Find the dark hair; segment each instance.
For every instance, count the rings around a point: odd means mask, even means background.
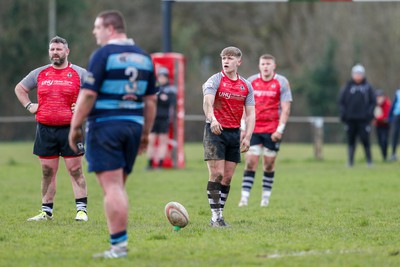
[[[121,12],[116,10],[108,10],[100,13],[97,17],[102,18],[103,20],[103,26],[105,27],[109,27],[107,26],[112,25],[115,30],[119,33],[125,33],[126,31],[125,21],[123,16]]]
[[[64,47],[67,48],[68,48],[68,44],[67,40],[61,37],[57,36],[54,37],[50,40],[49,45],[53,43],[60,43],[64,44]]]

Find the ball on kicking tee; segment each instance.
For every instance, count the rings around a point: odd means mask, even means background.
[[[177,202],[170,202],[166,204],[165,209],[165,214],[169,222],[174,226],[174,230],[177,231],[181,229],[179,228],[184,228],[189,222],[189,216],[187,211],[184,206]]]

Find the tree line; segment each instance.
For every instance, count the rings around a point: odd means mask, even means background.
[[[399,21],[400,17],[400,3],[319,3],[315,2],[283,3],[174,3],[172,13],[172,51],[184,54],[186,58],[186,114],[202,114],[201,85],[211,75],[220,70],[219,52],[226,46],[233,45],[241,48],[244,54],[240,74],[245,77],[257,72],[258,57],[266,52],[276,56],[278,65],[277,71],[289,78],[294,96],[292,115],[337,116],[336,99],[342,84],[349,78],[351,66],[359,62],[366,67],[368,80],[376,87],[384,89],[391,97],[399,84],[400,59],[398,41],[400,37]],[[30,1],[18,0],[0,1],[0,78],[1,82],[0,116],[14,116],[27,115],[14,95],[14,87],[30,70],[48,63],[48,33],[47,0]],[[68,59],[75,64],[86,67],[89,58],[96,46],[92,33],[93,22],[97,13],[105,9],[117,9],[122,11],[126,18],[128,33],[137,43],[150,53],[161,51],[162,22],[161,1],[157,0],[114,1],[98,0],[57,0],[57,34],[66,38],[69,42],[71,53]],[[32,138],[32,125],[23,125],[22,129],[3,124],[0,128],[0,133],[3,138],[12,139]],[[201,130],[200,126],[186,128],[188,139]]]

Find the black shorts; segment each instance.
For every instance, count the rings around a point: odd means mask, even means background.
[[[221,134],[222,135],[217,135],[211,132],[210,126],[209,122],[205,125],[203,142],[204,150],[204,160],[224,160],[239,163],[241,158],[240,153],[240,129],[224,129]]]
[[[167,118],[163,119],[156,119],[154,122],[154,123],[153,127],[151,131],[152,133],[161,134],[165,134],[169,132],[169,119]]]
[[[257,145],[262,145],[270,150],[275,151],[279,151],[280,146],[280,142],[273,142],[271,138],[272,134],[264,133],[253,133],[250,143],[250,146]]]
[[[33,155],[34,154],[40,157],[57,157],[55,156],[72,157],[82,155],[85,153],[81,152],[75,153],[70,147],[68,141],[68,137],[70,126],[48,126],[38,123],[37,122],[36,134],[33,151]]]

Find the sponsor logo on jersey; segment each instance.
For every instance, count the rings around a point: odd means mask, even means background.
[[[211,81],[207,81],[204,85],[205,88],[213,88],[214,87],[214,83]]]
[[[53,84],[53,80],[45,80],[43,81],[42,81],[41,85],[45,85],[50,86]],[[46,74],[47,76],[47,73]]]
[[[95,77],[94,79],[93,74],[88,72],[86,77],[85,78],[85,83],[88,83],[90,85],[94,85],[95,81]]]
[[[41,82],[41,85],[51,86],[52,85],[64,86],[67,85],[72,85],[73,83],[72,81],[62,80],[45,80]]]
[[[276,91],[267,91],[255,90],[254,93],[255,96],[260,97],[264,96],[269,97],[274,97],[278,94],[277,93]]]
[[[226,92],[219,92],[219,96],[226,99],[230,99],[231,98],[231,94]]]

